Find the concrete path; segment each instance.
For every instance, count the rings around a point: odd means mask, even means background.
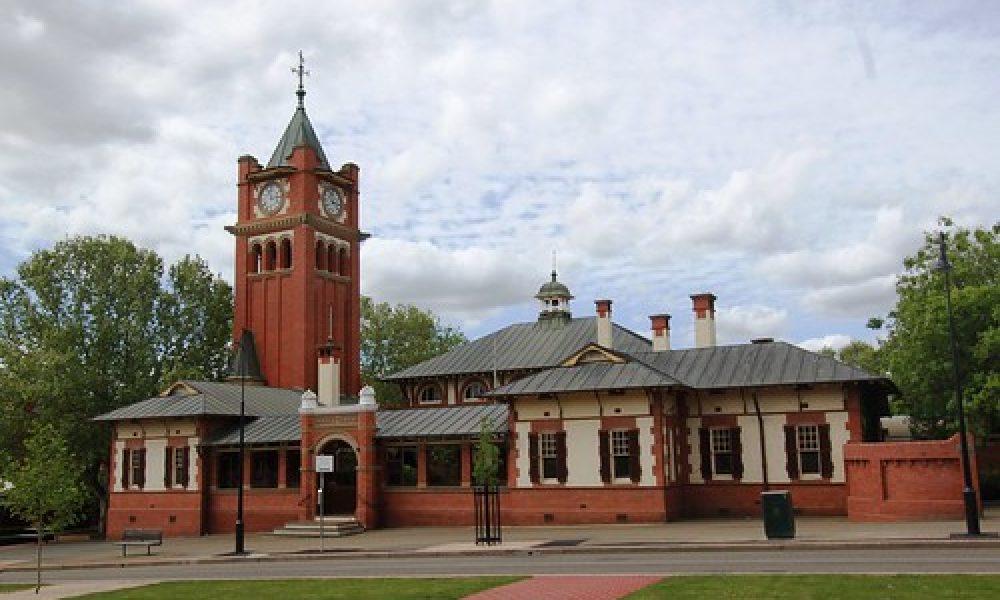
[[[661,580],[659,576],[623,576],[537,576],[511,584],[490,589],[466,597],[466,600],[519,600],[523,599],[540,600],[615,600]]]
[[[121,580],[89,581],[45,585],[43,580],[43,586],[37,595],[32,587],[31,589],[0,595],[3,600],[26,600],[30,599],[41,600],[51,600],[81,596],[92,593],[112,591],[153,584],[158,582],[151,580]]]

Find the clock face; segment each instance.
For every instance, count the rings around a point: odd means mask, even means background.
[[[259,189],[258,204],[262,212],[268,215],[272,215],[278,212],[282,207],[284,200],[284,194],[280,183],[271,181]]]
[[[328,185],[322,186],[321,199],[322,207],[327,216],[331,218],[338,217],[344,209],[345,205],[344,193],[338,188]]]

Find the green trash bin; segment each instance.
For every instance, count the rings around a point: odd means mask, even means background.
[[[761,493],[761,500],[765,531],[767,539],[790,539],[795,537],[795,528],[793,508],[789,491],[769,491]]]

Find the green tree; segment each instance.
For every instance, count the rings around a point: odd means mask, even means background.
[[[494,428],[487,418],[483,417],[481,421],[480,433],[475,455],[473,469],[473,477],[476,485],[487,486],[493,486],[497,485],[499,462],[499,448],[495,442],[494,435]]]
[[[397,385],[380,382],[379,378],[393,373],[443,353],[468,340],[459,330],[441,324],[434,314],[411,305],[399,304],[395,306],[382,302],[375,302],[366,296],[361,298],[361,360],[362,374],[365,384],[373,386],[381,405],[397,405],[403,401]]]
[[[867,342],[860,340],[852,340],[835,354],[837,359],[844,363],[858,367],[872,374],[883,374],[885,370],[882,364],[882,359],[879,348]]]
[[[80,466],[56,427],[45,423],[35,423],[25,441],[21,458],[3,466],[3,476],[7,487],[0,501],[12,514],[30,524],[36,531],[36,594],[41,586],[41,568],[43,541],[47,532],[55,532],[74,524],[87,498],[80,478]]]
[[[0,279],[0,395],[4,400],[0,414],[0,447],[16,457],[34,420],[51,424],[74,450],[95,493],[101,489],[97,478],[100,464],[108,458],[109,430],[89,423],[88,418],[157,394],[173,377],[216,378],[225,367],[231,320],[231,291],[229,285],[212,275],[201,259],[185,257],[164,274],[162,258],[117,236],[67,238],[48,250],[37,251],[17,268],[18,279]]]
[[[957,407],[954,403],[951,358],[946,307],[944,274],[933,268],[939,253],[936,233],[927,232],[923,246],[913,255],[904,260],[905,271],[897,281],[897,305],[884,319],[871,319],[871,325],[884,327],[888,334],[879,353],[882,364],[902,392],[894,407],[896,413],[910,415],[914,436],[922,438],[943,438],[957,430]],[[949,259],[953,266],[951,292],[963,396],[973,430],[982,433],[1000,431],[1000,222],[988,228],[970,229],[955,227],[950,219],[942,218],[939,223],[945,228]]]

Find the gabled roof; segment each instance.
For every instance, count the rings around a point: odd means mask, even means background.
[[[296,415],[268,416],[258,417],[246,423],[244,430],[244,443],[249,444],[263,444],[294,441],[298,442],[301,438],[300,416]],[[215,446],[222,446],[237,445],[239,441],[239,428],[238,423],[233,427],[215,432],[204,441],[204,445]]]
[[[515,324],[455,348],[448,352],[383,378],[388,381],[416,378],[478,373],[488,373],[494,370],[503,371],[554,367],[589,343],[596,343],[596,317],[572,318],[559,325],[536,323],[525,323]],[[638,334],[617,325],[613,325],[612,344],[616,352],[630,353],[650,351],[650,342]]]
[[[330,167],[317,135],[305,111],[304,107],[300,104],[297,108],[282,137],[267,164],[267,168],[289,166],[288,160],[296,147],[307,146],[314,149],[318,157],[320,166],[329,171]]]
[[[384,410],[376,412],[377,430],[376,437],[381,439],[471,436],[480,434],[482,419],[486,419],[494,433],[507,432],[508,408],[506,404],[467,405],[436,408],[427,408]]]
[[[574,366],[553,368],[517,380],[488,393],[489,396],[507,396],[586,391],[603,391],[617,389],[653,388],[676,386],[678,381],[639,362],[622,363],[608,362],[592,362]]]
[[[196,381],[181,381],[171,386],[163,395],[147,399],[112,411],[96,417],[92,420],[104,421],[193,416],[239,416],[241,393],[245,395],[245,415],[252,416],[296,415],[301,401],[301,390],[253,386],[241,386],[240,384]]]
[[[786,342],[770,342],[655,352],[633,353],[633,357],[658,371],[671,376],[687,387],[702,389],[867,381],[893,386],[886,377],[872,374],[829,357],[811,352]]]

